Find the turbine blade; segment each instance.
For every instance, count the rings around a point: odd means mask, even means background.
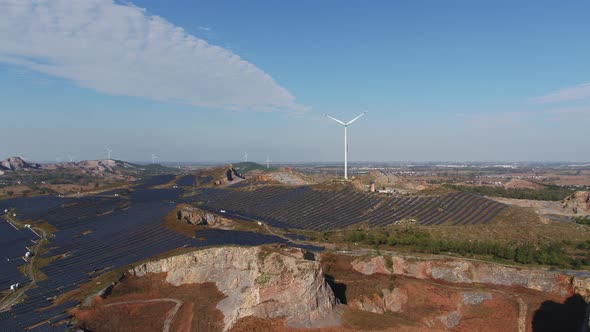
[[[348,125],[352,123],[367,113],[366,111],[362,113],[353,119],[351,120],[347,123],[345,124]]]
[[[347,125],[345,123],[340,120],[337,119],[330,116],[326,114],[323,114],[327,117],[343,125]]]

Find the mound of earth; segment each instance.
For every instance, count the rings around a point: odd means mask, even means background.
[[[201,170],[196,176],[199,178],[212,178],[209,184],[204,186],[226,186],[240,182],[246,179],[246,178],[238,169],[234,168],[232,164],[226,164],[228,165],[214,167]]]
[[[590,192],[586,191],[577,191],[563,199],[561,203],[562,203],[562,207],[566,212],[570,212],[576,214],[590,214]]]
[[[226,226],[229,221],[223,218],[218,215],[208,212],[198,208],[186,206],[181,208],[177,212],[177,219],[180,221],[188,224],[204,226]]]
[[[372,181],[376,184],[377,187],[391,185],[399,182],[401,180],[395,175],[391,174],[387,174],[381,171],[377,170],[373,170],[367,174],[361,175],[360,177],[364,182],[369,183]]]
[[[538,190],[543,188],[543,186],[529,181],[518,179],[514,179],[514,178],[505,184],[504,183],[504,188],[507,189],[529,189]]]
[[[278,183],[289,185],[307,185],[311,183],[306,180],[299,174],[295,172],[288,170],[282,169],[271,173],[265,174],[265,177],[273,181],[280,182]]]
[[[4,160],[0,161],[0,171],[4,171],[0,174],[4,174],[4,172],[9,171],[16,171],[36,169],[40,168],[39,164],[25,162],[22,158],[18,157],[11,157]]]

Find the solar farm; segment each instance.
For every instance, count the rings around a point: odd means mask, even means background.
[[[29,246],[34,243],[32,241],[38,238],[31,230],[27,229],[18,230],[5,220],[0,217],[0,239],[4,239],[0,243],[0,251],[2,256],[0,258],[0,289],[7,289],[12,285],[18,283],[23,284],[29,281],[18,269],[18,267],[24,265],[25,263],[22,257],[27,250],[25,246]]]
[[[194,196],[183,198],[183,190],[194,192],[198,184],[211,183],[213,177],[188,175],[177,178],[173,175],[161,175],[146,179],[129,190],[114,190],[94,195],[66,198],[51,196],[12,199],[0,201],[0,208],[17,212],[19,220],[35,225],[46,222],[56,229],[52,234],[39,257],[50,262],[39,269],[45,278],[32,282],[18,268],[26,263],[22,256],[40,237],[30,229],[18,229],[6,220],[0,219],[0,245],[3,255],[0,265],[0,290],[5,291],[16,282],[22,285],[35,283],[24,291],[25,301],[12,306],[9,311],[0,312],[0,331],[65,331],[68,327],[65,319],[69,317],[66,311],[80,304],[76,299],[54,304],[54,299],[108,272],[179,248],[221,245],[254,245],[277,243],[317,250],[321,248],[296,244],[307,238],[289,232],[283,237],[259,233],[211,228],[198,230],[193,238],[163,226],[165,216],[180,203],[196,203],[202,209],[233,219],[252,222],[261,221],[274,227],[323,231],[356,226],[381,227],[408,220],[421,225],[475,225],[488,223],[508,206],[481,196],[467,193],[450,193],[436,196],[406,195],[387,196],[361,191],[348,185],[326,188],[313,185],[301,186],[268,185],[253,187],[230,186],[225,188],[200,187]]]
[[[202,208],[217,212],[224,210],[227,215],[240,218],[264,221],[276,227],[307,229],[322,231],[348,227],[365,222],[371,227],[380,227],[389,225],[398,221],[408,219],[421,225],[468,225],[487,224],[508,206],[481,196],[467,193],[453,193],[436,196],[396,196],[390,197],[380,196],[346,187],[336,190],[319,190],[311,186],[290,187],[284,186],[268,186],[249,190],[216,189],[212,188],[202,189],[198,198],[202,203]]]
[[[12,306],[11,310],[0,313],[0,331],[63,331],[68,328],[62,321],[70,315],[64,312],[80,303],[72,300],[56,305],[51,301],[56,297],[74,289],[107,272],[178,248],[233,244],[240,245],[256,245],[270,243],[283,243],[296,246],[279,237],[249,232],[210,229],[199,231],[196,238],[188,237],[162,226],[164,216],[180,202],[181,189],[148,189],[149,187],[170,181],[173,177],[158,177],[136,187],[127,198],[112,195],[92,196],[77,198],[59,198],[48,196],[29,199],[19,199],[0,201],[1,209],[17,209],[20,220],[26,220],[32,223],[47,222],[58,229],[49,240],[48,250],[39,257],[56,259],[40,269],[46,278],[36,282],[35,286],[25,291],[26,301]],[[0,248],[6,257],[0,265],[2,291],[12,284],[30,282],[25,276],[19,273],[16,267],[23,264],[22,256],[37,237],[31,230],[16,230],[4,220],[0,220]]]

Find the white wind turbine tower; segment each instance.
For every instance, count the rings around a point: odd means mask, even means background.
[[[248,162],[248,154],[246,151],[244,154],[244,158],[245,162]]]
[[[68,156],[69,162],[73,162],[76,157],[70,154],[66,155]]]
[[[353,119],[346,123],[342,121],[330,116],[326,114],[323,114],[327,117],[343,125],[344,127],[344,179],[348,179],[347,173],[348,155],[348,150],[347,131],[347,127],[368,112],[365,111]]]
[[[107,160],[110,160],[111,158],[112,148],[111,150],[108,146],[106,149],[107,153],[107,158],[108,156]]]
[[[153,153],[151,154],[152,164],[155,164],[155,160],[159,158],[154,154]]]
[[[271,161],[267,155],[267,158],[265,162],[266,162],[266,168],[269,169],[270,163]]]

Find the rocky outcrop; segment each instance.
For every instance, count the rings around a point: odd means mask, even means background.
[[[390,275],[392,272],[391,268],[392,268],[391,260],[387,257],[381,256],[377,256],[369,259],[360,260],[356,260],[351,263],[354,269],[366,275],[370,275],[378,273]],[[389,260],[389,263],[386,262]],[[386,266],[389,265],[389,267]]]
[[[404,307],[408,301],[409,297],[406,290],[396,288],[392,290],[383,289],[380,294],[366,295],[363,296],[359,299],[352,300],[348,305],[353,308],[365,311],[382,314],[386,312],[404,312]]]
[[[166,281],[176,286],[186,284],[214,282],[219,290],[227,296],[217,304],[217,308],[224,314],[224,331],[229,330],[238,319],[251,315],[267,319],[285,317],[288,327],[317,327],[339,323],[335,309],[336,301],[332,291],[325,281],[320,264],[312,259],[313,256],[300,249],[258,247],[226,247],[201,250],[140,265],[128,271],[137,276],[143,276],[150,273],[166,273]]]
[[[181,221],[189,224],[198,225],[217,225],[222,224],[221,218],[214,214],[200,209],[195,207],[184,207],[177,211],[177,219]]]
[[[400,256],[387,257],[379,256],[369,259],[357,259],[351,262],[352,267],[357,271],[367,275],[377,273],[402,275],[422,279],[439,280],[454,283],[465,283],[470,284],[475,283],[505,286],[516,286],[562,296],[578,293],[583,296],[590,296],[590,281],[585,278],[566,275],[549,271],[519,268],[490,263],[479,262],[457,259],[433,259],[425,260]],[[387,260],[392,260],[388,264]]]
[[[569,213],[580,214],[590,214],[590,192],[586,191],[577,191],[568,196],[562,200],[562,207],[565,211]]]
[[[11,157],[4,160],[0,161],[0,171],[3,171],[2,175],[6,171],[17,171],[24,170],[39,169],[41,165],[33,163],[29,163],[25,161],[19,157]]]
[[[478,305],[487,300],[491,300],[492,298],[492,294],[488,292],[464,292],[461,294],[462,298],[462,302],[463,304],[474,305]]]
[[[449,313],[448,313],[438,316],[437,319],[442,322],[447,329],[451,329],[457,326],[461,321],[461,317],[462,319],[461,313],[458,311],[454,311]]]

